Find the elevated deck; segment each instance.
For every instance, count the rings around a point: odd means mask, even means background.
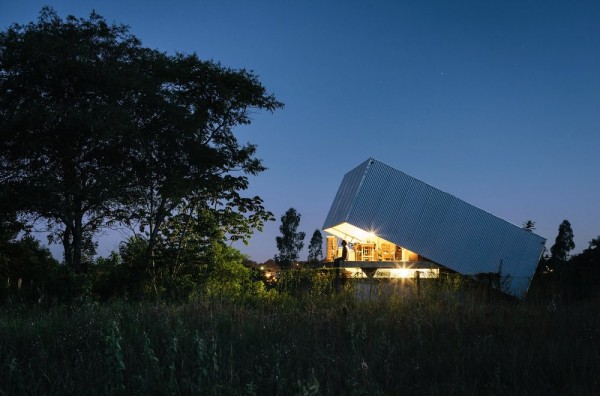
[[[438,269],[443,267],[433,262],[427,261],[346,261],[341,264],[341,268],[350,268],[373,269],[385,269],[404,268],[427,269]]]
[[[347,275],[352,278],[413,278],[417,277],[428,278],[435,278],[439,277],[440,269],[444,267],[429,261],[347,261],[341,264],[341,268],[345,270]]]

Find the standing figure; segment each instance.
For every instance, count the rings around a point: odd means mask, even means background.
[[[340,257],[339,257],[334,260],[335,276],[334,284],[336,292],[337,292],[341,291],[340,272],[340,264],[345,261],[346,261],[347,257],[347,243],[346,241],[342,241],[342,253]]]
[[[341,246],[342,244],[342,253],[340,257],[339,257],[334,260],[334,266],[335,268],[339,268],[341,263],[347,260],[347,243],[346,241],[342,241]]]

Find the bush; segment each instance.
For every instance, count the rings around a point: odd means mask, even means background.
[[[40,246],[40,242],[30,236],[26,236],[16,241],[6,241],[0,244],[0,302],[9,300],[23,302],[40,302],[48,295],[48,289],[52,287],[54,274],[60,269],[57,261],[53,259],[49,250]]]

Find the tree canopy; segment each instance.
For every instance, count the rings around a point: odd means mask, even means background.
[[[563,220],[563,222],[559,225],[558,234],[553,245],[550,250],[551,252],[551,260],[558,260],[562,262],[566,261],[568,258],[569,252],[575,248],[575,244],[573,240],[574,236],[572,228],[570,222],[567,220]]]
[[[292,262],[298,259],[299,253],[304,246],[305,233],[298,231],[301,215],[293,208],[289,208],[281,218],[281,224],[279,228],[281,236],[276,237],[276,246],[279,251],[279,255],[276,256],[276,262],[284,269],[290,268]]]
[[[310,262],[315,263],[323,259],[323,254],[323,248],[322,250],[323,238],[321,233],[317,228],[313,234],[310,240],[308,250],[308,256],[307,261]]]
[[[63,242],[65,262],[77,270],[82,270],[86,249],[93,254],[93,237],[100,228],[116,223],[128,225],[144,238],[148,257],[152,256],[158,238],[166,231],[165,224],[176,217],[183,221],[211,211],[211,218],[224,231],[220,236],[244,240],[273,216],[263,206],[260,197],[244,197],[240,193],[248,188],[248,175],[255,175],[265,170],[253,144],[240,144],[233,133],[233,127],[251,122],[250,114],[254,109],[272,111],[284,106],[260,84],[256,75],[245,70],[233,70],[210,61],[202,61],[194,54],[171,55],[144,47],[125,25],[110,24],[93,11],[88,19],[69,16],[63,20],[52,9],[44,7],[37,22],[24,25],[14,24],[0,34],[0,197],[6,202],[19,202],[10,209],[31,223],[44,221],[53,240]]]

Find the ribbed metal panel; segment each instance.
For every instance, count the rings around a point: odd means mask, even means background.
[[[520,296],[528,287],[544,247],[545,239],[535,234],[507,222],[470,204],[373,159],[369,159],[345,175],[325,222],[324,229],[346,222],[364,230],[372,231],[380,237],[417,253],[452,270],[465,274],[497,272],[501,268],[502,274],[512,277],[509,287],[512,294]]]
[[[347,221],[361,184],[365,178],[368,167],[371,160],[368,160],[363,163],[345,175],[337,192],[331,208],[323,226],[324,229],[328,228]]]

